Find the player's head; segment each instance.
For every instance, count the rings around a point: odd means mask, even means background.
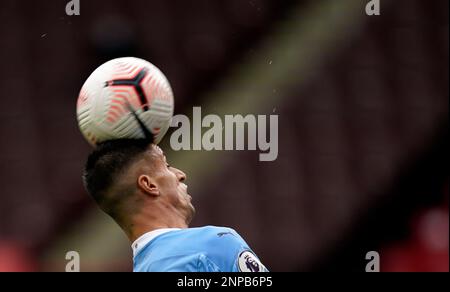
[[[109,141],[102,143],[92,152],[87,161],[83,178],[86,189],[91,194],[102,210],[112,217],[125,229],[136,223],[137,220],[152,220],[160,222],[172,219],[184,219],[186,226],[190,222],[194,214],[195,210],[191,203],[191,198],[187,193],[187,187],[184,183],[186,176],[182,171],[168,165],[163,151],[157,146],[144,139],[123,139]]]

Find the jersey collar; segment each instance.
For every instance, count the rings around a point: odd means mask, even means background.
[[[151,241],[158,236],[168,232],[179,230],[181,229],[179,228],[163,228],[159,229],[156,229],[152,231],[146,233],[142,235],[132,243],[133,257],[134,257]]]

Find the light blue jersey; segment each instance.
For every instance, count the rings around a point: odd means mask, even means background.
[[[263,272],[268,271],[239,234],[234,229],[223,227],[207,226],[199,228],[176,229],[157,231],[153,231],[153,235],[149,237],[149,241],[144,241],[146,235],[139,239],[133,244],[135,249],[134,262],[134,272],[161,272],[165,271],[182,272]]]

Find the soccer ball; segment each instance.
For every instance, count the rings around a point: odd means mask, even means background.
[[[159,143],[169,128],[173,114],[174,106],[173,92],[167,79],[161,71],[152,64],[144,60],[132,57],[125,57],[111,60],[98,67],[88,78],[82,87],[77,102],[77,116],[79,128],[88,142],[95,147],[99,143],[109,140],[127,138],[131,139],[148,138],[145,132],[153,134],[154,143]]]

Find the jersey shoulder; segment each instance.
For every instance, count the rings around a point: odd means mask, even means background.
[[[262,263],[246,242],[234,229],[226,227],[206,226],[196,230],[205,236],[200,236],[196,235],[196,238],[208,246],[208,248],[203,249],[202,254],[206,259],[201,264],[206,267],[218,267],[221,271],[234,272],[267,272],[268,270]],[[198,246],[202,246],[202,243],[198,243]]]

